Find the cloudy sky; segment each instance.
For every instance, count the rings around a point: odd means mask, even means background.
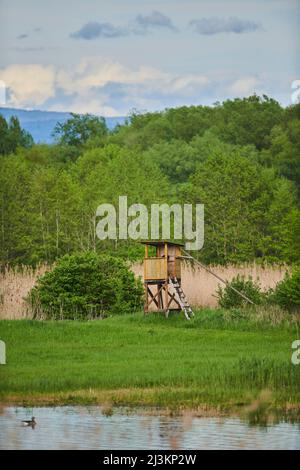
[[[153,111],[173,106],[197,104],[209,104],[229,98],[247,96],[255,92],[259,94],[265,93],[275,98],[285,105],[291,104],[292,82],[300,79],[300,0],[93,0],[53,0],[45,2],[38,0],[0,0],[0,80],[6,84],[6,106],[20,108],[97,113],[107,116],[127,115],[132,109]]]

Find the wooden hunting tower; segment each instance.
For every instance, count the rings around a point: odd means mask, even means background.
[[[167,317],[170,310],[183,310],[187,319],[194,315],[181,287],[182,244],[168,241],[158,240],[160,241],[145,241],[141,242],[145,245],[144,270],[145,304],[144,311],[148,314],[150,305],[152,311],[163,311]],[[155,256],[149,256],[149,246],[155,247]]]

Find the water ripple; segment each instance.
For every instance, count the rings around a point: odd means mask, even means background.
[[[177,417],[153,416],[138,414],[127,414],[116,410],[112,416],[107,416],[101,412],[101,407],[48,407],[36,408],[8,407],[3,409],[0,418],[0,449],[125,449],[300,449],[300,425],[283,422],[265,427],[257,427],[251,426],[237,418],[200,418],[189,416]],[[29,419],[34,415],[38,423],[35,429],[21,427],[21,419]]]

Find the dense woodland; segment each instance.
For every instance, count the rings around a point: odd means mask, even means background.
[[[210,106],[183,107],[155,113],[132,113],[125,124],[108,131],[104,119],[88,115],[75,115],[66,123],[58,123],[54,131],[56,143],[52,145],[34,144],[32,138],[22,130],[16,117],[8,123],[0,116],[0,216],[1,232],[0,265],[22,263],[34,265],[40,262],[51,262],[65,254],[93,250],[135,259],[141,258],[142,250],[138,243],[130,242],[98,241],[95,235],[95,212],[98,205],[109,201],[117,206],[119,195],[127,195],[129,204],[139,202],[149,206],[153,203],[205,203],[205,247],[196,255],[204,262],[224,264],[254,261],[281,263],[299,263],[300,256],[300,104],[285,108],[273,99],[254,95],[244,99],[230,100]]]

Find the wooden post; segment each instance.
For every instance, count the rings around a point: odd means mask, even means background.
[[[164,248],[165,267],[165,278],[168,279],[168,247],[167,243],[165,243]]]
[[[162,298],[160,293],[157,297],[158,297],[158,309],[161,310],[162,308]],[[161,285],[157,284],[157,292],[161,291],[160,290],[160,286]]]
[[[145,252],[144,269],[144,297],[145,295],[144,304],[144,314],[148,313],[148,285],[146,281],[146,276],[147,278],[146,271],[146,261],[145,261],[148,256],[148,247],[149,246],[145,245]]]
[[[165,265],[165,310],[164,308],[166,317],[167,316],[168,306],[168,281],[169,283],[168,276],[168,246],[166,242],[164,246]]]
[[[146,269],[147,263],[146,261],[148,257],[148,245],[145,245],[145,252],[144,267],[144,282],[145,282],[147,277],[147,273]]]
[[[144,286],[144,292],[145,290],[144,294],[145,296],[144,305],[144,314],[148,313],[148,285],[145,281]]]

